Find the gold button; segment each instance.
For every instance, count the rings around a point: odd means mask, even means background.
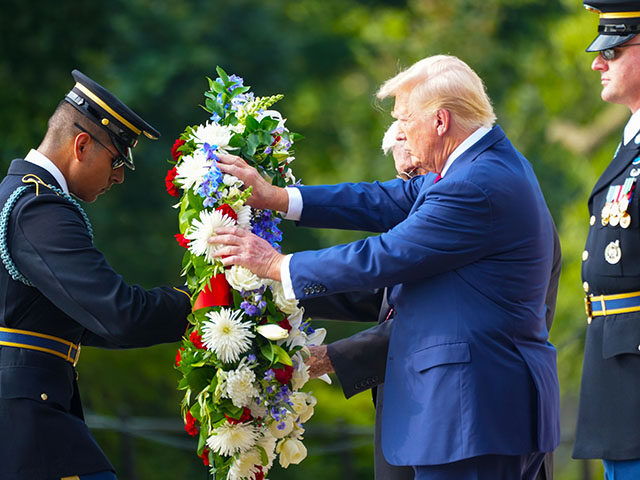
[[[590,225],[592,226],[594,225],[596,221],[596,217],[592,215],[590,218]]]
[[[40,396],[43,401],[49,400],[48,399],[48,395],[46,393],[42,393]]]
[[[106,126],[110,123],[108,119],[107,118],[103,118],[101,121],[102,124]]]
[[[589,253],[587,250],[584,250],[582,254],[582,260],[585,261],[588,259]]]
[[[589,286],[588,282],[585,281],[583,284],[583,288],[585,292],[589,292]]]

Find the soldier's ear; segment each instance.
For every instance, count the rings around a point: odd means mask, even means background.
[[[74,154],[76,159],[83,160],[87,154],[88,150],[88,145],[91,139],[87,133],[82,132],[75,136],[73,143]]]

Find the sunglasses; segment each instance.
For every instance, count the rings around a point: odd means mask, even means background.
[[[636,46],[640,45],[640,43],[633,43],[629,44],[621,45],[611,48],[605,49],[600,51],[599,54],[603,59],[607,61],[611,61],[615,59],[619,54],[616,50],[620,48],[624,48],[632,46]]]
[[[74,126],[84,133],[89,135],[91,139],[95,141],[112,155],[112,161],[111,165],[113,170],[115,170],[121,167],[126,164],[126,159],[123,155],[119,154],[114,154],[112,151],[90,132],[85,129],[77,123],[74,123]]]

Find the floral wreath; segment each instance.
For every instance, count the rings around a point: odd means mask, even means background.
[[[289,131],[281,114],[269,108],[284,96],[256,97],[237,75],[228,75],[218,66],[216,80],[210,80],[203,107],[211,116],[204,124],[186,127],[171,149],[174,166],[168,171],[165,181],[168,194],[181,198],[177,206],[180,233],[175,235],[177,242],[186,249],[182,264],[182,273],[192,294],[192,312],[188,318],[190,325],[176,356],[175,366],[181,375],[178,388],[185,391],[181,408],[187,434],[198,437],[197,454],[209,468],[214,479],[263,480],[277,457],[282,467],[299,463],[308,455],[303,441],[304,424],[313,414],[316,401],[312,394],[300,390],[310,378],[304,360],[308,355],[307,346],[322,344],[326,333],[324,329],[313,329],[295,300],[286,300],[281,283],[260,278],[241,266],[224,267],[214,255],[219,246],[207,242],[219,227],[236,226],[252,231],[279,250],[282,233],[278,227],[281,219],[276,211],[254,209],[245,204],[251,193],[238,178],[221,172],[217,165],[218,153],[232,153],[242,157],[275,185],[282,186],[297,184],[289,165],[294,159],[292,146],[301,136]]]

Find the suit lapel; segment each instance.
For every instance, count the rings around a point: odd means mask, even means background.
[[[614,178],[615,178],[627,168],[632,160],[637,156],[640,149],[640,144],[636,144],[634,140],[632,140],[626,146],[622,146],[596,183],[589,197],[589,203],[594,196],[604,188],[610,185]]]

